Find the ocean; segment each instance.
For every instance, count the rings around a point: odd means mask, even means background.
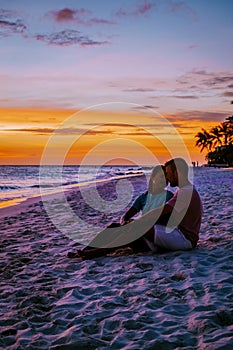
[[[78,186],[79,184],[92,183],[103,180],[109,180],[115,178],[120,178],[143,173],[147,175],[150,173],[152,167],[126,166],[81,166],[65,166],[62,168],[56,166],[45,166],[41,168],[38,166],[0,166],[0,207],[10,205],[14,200],[14,203],[20,202],[26,199],[39,195],[41,190],[43,190],[43,194],[67,189],[71,187]]]
[[[149,178],[152,166],[133,166],[65,166],[62,168],[56,166],[48,166],[41,168],[38,166],[0,166],[0,207],[7,206],[35,196],[40,195],[40,191],[43,191],[43,194],[53,192],[88,183],[94,183],[97,181],[108,180],[116,178],[120,178],[143,173]],[[233,179],[233,169],[200,167],[192,168],[192,179],[201,195],[204,195],[215,186],[221,189],[221,186],[230,186],[232,189]],[[60,174],[61,168],[63,172]]]

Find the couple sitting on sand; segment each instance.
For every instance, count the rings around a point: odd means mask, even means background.
[[[195,247],[198,241],[202,215],[202,205],[200,197],[194,186],[190,182],[188,176],[188,166],[184,159],[180,158],[175,158],[167,162],[162,166],[157,166],[154,168],[149,182],[148,191],[139,196],[135,201],[133,205],[120,220],[120,224],[114,223],[101,232],[92,240],[88,246],[83,249],[69,255],[71,257],[78,257],[82,259],[89,259],[106,255],[119,249],[129,247],[135,252],[146,252],[150,251],[155,252],[161,249],[170,251],[183,250],[189,250]],[[169,182],[172,187],[179,186],[174,195],[169,191],[164,189]],[[133,220],[130,219],[140,211],[142,211],[142,215],[139,219]]]

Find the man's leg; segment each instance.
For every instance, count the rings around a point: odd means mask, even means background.
[[[190,241],[187,239],[185,237],[177,228],[173,229],[171,232],[167,232],[168,228],[166,228],[166,226],[159,225],[155,225],[154,228],[154,245],[169,250],[173,251],[180,250],[188,250],[192,249],[192,245]]]
[[[144,234],[143,237],[149,241],[153,243],[154,241],[154,226]]]

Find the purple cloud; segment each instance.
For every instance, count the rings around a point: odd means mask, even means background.
[[[189,111],[181,111],[177,113],[173,114],[171,114],[169,119],[172,121],[174,117],[175,120],[201,120],[214,121],[218,121],[225,118],[231,114],[229,113],[215,112],[203,111],[195,110],[191,110]]]
[[[140,106],[132,107],[132,109],[137,110],[148,110],[153,109],[151,110],[156,109],[157,109],[161,108],[159,106],[149,105],[144,105]]]
[[[105,45],[110,43],[106,41],[98,41],[91,39],[87,36],[82,35],[79,31],[73,30],[64,30],[59,32],[48,34],[37,34],[35,37],[36,40],[42,41],[48,43],[49,45],[66,46],[77,44],[81,46],[101,45]]]
[[[199,20],[198,19],[197,14],[186,2],[182,1],[169,1],[167,5],[168,6],[168,10],[173,13],[177,13],[179,12],[187,14],[190,17],[195,21]]]
[[[116,16],[120,17],[131,16],[136,16],[143,15],[151,11],[152,9],[155,5],[153,2],[150,2],[146,0],[144,0],[143,3],[139,4],[136,8],[130,9],[126,10],[128,9],[121,8],[116,12]]]
[[[115,24],[117,23],[113,21],[100,18],[92,18],[88,20],[84,23],[88,25],[97,24],[103,24],[110,25]]]
[[[16,18],[17,16],[17,14],[13,11],[1,9],[0,12],[0,37],[7,37],[14,34],[20,34],[24,33],[27,29],[26,25],[23,23],[22,19]]]
[[[198,97],[194,95],[173,95],[175,96],[170,96],[172,97],[180,99],[198,99]]]
[[[206,84],[209,85],[213,85],[225,83],[233,81],[233,76],[221,76],[217,77],[214,77],[211,79],[205,81]]]
[[[228,92],[224,92],[223,95],[225,97],[233,97],[233,92],[227,91]]]
[[[144,3],[139,5],[139,6],[136,12],[135,13],[135,14],[140,15],[140,14],[142,15],[148,12],[153,8],[154,4],[145,0],[144,1]]]
[[[149,88],[128,88],[130,89],[125,89],[122,91],[127,92],[153,92],[156,90]]]
[[[72,22],[87,26],[103,24],[106,25],[111,25],[116,23],[112,21],[107,19],[102,18],[90,17],[92,13],[92,11],[83,8],[77,9],[78,10],[67,8],[65,8],[57,11],[51,11],[46,15],[52,16],[53,19],[57,22],[63,22],[67,23],[68,22]]]
[[[189,44],[191,45],[188,45],[188,49],[193,49],[198,47],[198,45],[193,44]]]
[[[61,31],[53,33],[43,34],[40,33],[36,34],[27,33],[27,27],[20,18],[17,18],[17,13],[14,11],[0,9],[0,39],[8,37],[15,34],[20,34],[23,38],[30,37],[39,41],[45,42],[51,45],[56,45],[65,46],[77,44],[81,46],[92,46],[105,45],[111,43],[106,40],[95,40],[87,36],[82,34],[78,31],[71,29],[65,29]],[[83,17],[90,15],[91,11],[83,8],[76,10],[65,8],[58,11],[53,11],[49,13],[50,17],[52,15],[56,22],[64,22],[66,23],[76,21],[85,25],[104,24],[113,24],[113,22],[104,19],[98,18],[92,18],[86,19]]]
[[[26,30],[27,27],[20,21],[22,20],[17,20],[14,22],[12,22],[4,20],[0,20],[0,27],[2,28],[11,29],[12,31],[17,33],[17,32],[21,33]]]
[[[180,84],[185,85],[183,84],[189,85],[191,80],[192,82],[192,86],[194,81],[196,86],[199,90],[201,86],[202,87],[206,89],[206,87],[213,89],[221,89],[224,85],[228,84],[227,86],[231,88],[233,84],[231,84],[233,81],[233,73],[231,72],[208,72],[205,70],[192,69],[194,70],[192,70],[177,78],[177,82]]]

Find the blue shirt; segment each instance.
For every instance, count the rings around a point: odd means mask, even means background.
[[[142,215],[149,211],[160,206],[164,205],[167,201],[173,197],[173,193],[169,191],[164,190],[163,192],[156,194],[145,192],[138,197],[137,197],[132,206],[133,207],[138,211],[142,211]]]

